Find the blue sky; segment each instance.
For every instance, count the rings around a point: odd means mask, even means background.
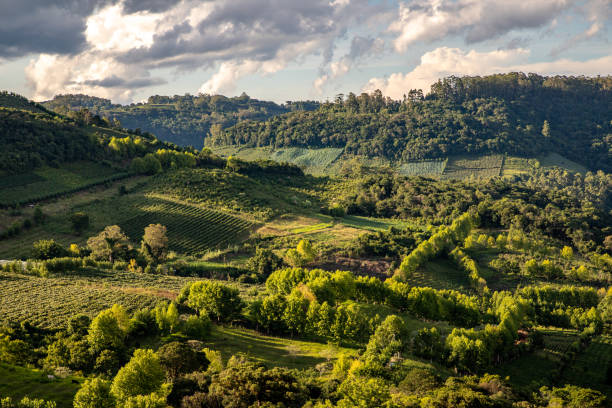
[[[120,103],[139,101],[153,94],[218,93],[232,96],[245,92],[253,97],[281,102],[288,100],[333,98],[335,94],[380,89],[387,95],[398,99],[411,88],[427,89],[437,78],[449,75],[483,75],[498,72],[518,71],[572,75],[612,75],[612,46],[610,29],[612,2],[608,0],[543,0],[523,2],[500,0],[409,0],[405,1],[339,0],[76,0],[20,1],[0,0],[4,12],[0,18],[0,88],[16,92],[37,100],[45,100],[61,93],[83,93],[108,98]]]

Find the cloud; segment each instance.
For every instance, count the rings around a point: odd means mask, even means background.
[[[606,22],[612,20],[612,2],[609,0],[590,0],[577,9],[579,12],[586,16],[589,26],[582,32],[573,36],[559,46],[553,49],[550,54],[555,56],[567,50],[576,46],[580,43],[584,42],[599,35],[602,35],[605,30]]]
[[[26,67],[26,77],[34,93],[33,100],[47,100],[59,93],[83,93],[111,99],[124,103],[130,102],[134,93],[138,88],[165,83],[164,79],[152,78],[147,70],[137,66],[122,64],[111,58],[101,58],[97,55],[90,53],[74,56],[66,56],[42,54]]]
[[[362,90],[370,92],[378,88],[386,95],[399,100],[411,89],[422,89],[426,92],[430,91],[430,86],[440,78],[452,75],[483,75],[507,72],[523,72],[553,75],[590,75],[607,74],[612,72],[612,55],[585,61],[578,61],[567,59],[561,59],[549,62],[531,63],[526,62],[531,52],[525,49],[501,50],[486,52],[480,52],[473,50],[467,52],[457,48],[440,47],[423,55],[418,66],[408,73],[395,73],[386,78],[371,78]]]
[[[399,17],[389,27],[390,32],[396,34],[394,42],[395,49],[399,52],[405,52],[409,46],[417,42],[431,42],[442,39],[450,35],[462,35],[467,43],[475,43],[499,36],[515,29],[532,28],[540,27],[552,21],[557,15],[571,4],[569,0],[512,1],[507,0],[428,0],[404,2],[399,4]]]
[[[178,71],[216,68],[217,72],[202,85],[201,90],[218,92],[232,89],[237,81],[245,75],[273,73],[308,56],[320,55],[331,60],[336,40],[343,37],[352,25],[367,18],[372,7],[369,0],[311,0],[307,2],[300,0],[220,0],[210,1],[186,0],[166,2],[137,0],[105,1],[100,0],[84,20],[78,22],[82,26],[81,39],[75,53],[64,54],[53,50],[45,51],[26,70],[27,79],[35,91],[35,98],[41,98],[96,84],[95,90],[115,98],[123,98],[130,93],[126,86],[133,75],[143,79],[136,83],[147,84],[151,70],[170,67]],[[101,72],[99,66],[112,66],[116,71]],[[51,81],[46,81],[44,74],[54,70]]]
[[[352,40],[349,52],[338,60],[330,63],[328,69],[322,69],[319,77],[314,81],[313,86],[315,90],[318,94],[322,94],[324,88],[328,81],[336,79],[348,73],[362,59],[368,56],[381,54],[384,50],[385,44],[381,38],[359,36],[355,36]]]

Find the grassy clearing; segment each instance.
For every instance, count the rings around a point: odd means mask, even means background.
[[[15,203],[21,203],[34,202],[43,200],[98,184],[126,177],[128,173],[119,171],[110,167],[90,162],[78,162],[63,165],[61,168],[43,167],[29,173],[16,176],[4,176],[0,181],[0,205],[11,205]]]
[[[407,176],[439,176],[443,174],[447,164],[448,159],[428,160],[409,162],[401,164],[398,168],[398,172],[402,175]]]
[[[545,168],[554,167],[558,167],[566,169],[573,172],[577,172],[583,174],[587,173],[587,168],[580,164],[570,160],[556,153],[549,153],[549,154],[539,159],[540,165]]]
[[[408,221],[402,220],[366,217],[358,216],[346,216],[339,220],[338,222],[345,226],[368,231],[385,231],[392,227],[402,228],[415,224]]]
[[[453,289],[461,291],[466,291],[470,287],[468,278],[466,273],[458,268],[453,262],[447,259],[436,259],[426,263],[409,277],[406,282],[413,286],[430,287],[437,289]]]
[[[244,353],[252,360],[261,362],[271,366],[280,366],[301,369],[313,367],[317,364],[335,360],[341,352],[353,355],[357,355],[357,350],[329,344],[296,340],[269,336],[264,335],[253,330],[235,327],[214,326],[209,339],[206,343],[206,347],[220,351],[224,360],[238,353]]]
[[[78,377],[73,377],[50,379],[47,377],[47,373],[40,370],[16,366],[12,366],[0,363],[0,399],[3,397],[9,397],[15,402],[17,402],[26,396],[30,398],[43,399],[56,402],[58,408],[71,408],[74,396],[80,387],[83,379]],[[73,383],[74,379],[77,383]]]
[[[503,155],[486,155],[488,156],[472,157],[466,157],[460,156],[450,157],[442,175],[443,179],[451,179],[480,178],[488,178],[500,176],[503,162]]]

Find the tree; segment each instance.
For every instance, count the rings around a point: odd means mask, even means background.
[[[175,341],[164,345],[157,351],[160,363],[164,369],[167,377],[169,381],[173,381],[181,375],[199,370],[204,371],[208,368],[209,362],[205,353],[196,351],[189,345]]]
[[[99,378],[93,378],[85,381],[75,396],[73,404],[74,408],[115,408],[115,401],[110,392],[110,382]]]
[[[243,303],[239,295],[238,289],[228,287],[217,282],[205,281],[199,281],[191,284],[187,301],[187,305],[197,310],[202,314],[204,314],[219,321],[231,321],[240,315],[243,307]]]
[[[33,245],[33,254],[34,258],[38,259],[45,260],[67,256],[68,252],[62,245],[51,239],[49,240],[42,240],[36,241]]]
[[[570,261],[573,257],[573,250],[572,248],[568,246],[564,246],[561,251],[561,256],[566,259]]]
[[[129,248],[129,238],[124,234],[119,226],[115,225],[111,226],[107,226],[99,235],[88,238],[87,245],[92,252],[92,256],[98,259],[108,259],[111,264],[115,260],[124,256]]]
[[[130,397],[143,396],[155,393],[162,391],[162,387],[165,376],[163,368],[157,355],[151,349],[137,349],[128,363],[123,367],[119,371],[113,380],[111,387],[111,393],[119,403],[125,403]]]
[[[167,228],[160,224],[151,224],[144,229],[144,233],[141,245],[141,252],[150,263],[159,263],[165,260],[167,253],[168,245]]]
[[[110,308],[101,312],[95,317],[91,323],[87,337],[87,339],[94,352],[99,352],[106,349],[115,350],[121,349],[124,345],[125,334],[121,329],[117,317]]]
[[[174,332],[178,327],[180,323],[178,308],[174,302],[167,303],[163,302],[163,303],[158,304],[154,311],[155,319],[159,329],[162,334],[169,334]]]
[[[263,248],[257,248],[255,255],[248,260],[246,266],[247,269],[257,274],[260,278],[265,279],[273,272],[283,267],[283,262],[281,258],[276,255],[272,250]]]
[[[79,235],[85,230],[89,227],[90,220],[88,215],[84,212],[74,212],[70,217],[71,225],[72,229],[75,233],[75,234]]]

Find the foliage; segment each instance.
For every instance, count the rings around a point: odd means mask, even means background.
[[[111,263],[119,259],[125,259],[129,248],[129,241],[127,236],[123,232],[119,226],[115,225],[111,226],[107,226],[99,235],[88,238],[87,244],[93,257],[99,259],[108,259]]]
[[[239,316],[243,306],[238,290],[216,282],[206,281],[199,281],[189,285],[186,303],[189,307],[198,310],[201,314],[206,315],[218,321],[225,321],[230,322]]]
[[[113,396],[120,404],[125,403],[132,397],[143,396],[162,391],[162,387],[164,380],[164,372],[158,356],[151,349],[137,349],[128,363],[123,367],[119,371],[113,380],[110,391]]]

